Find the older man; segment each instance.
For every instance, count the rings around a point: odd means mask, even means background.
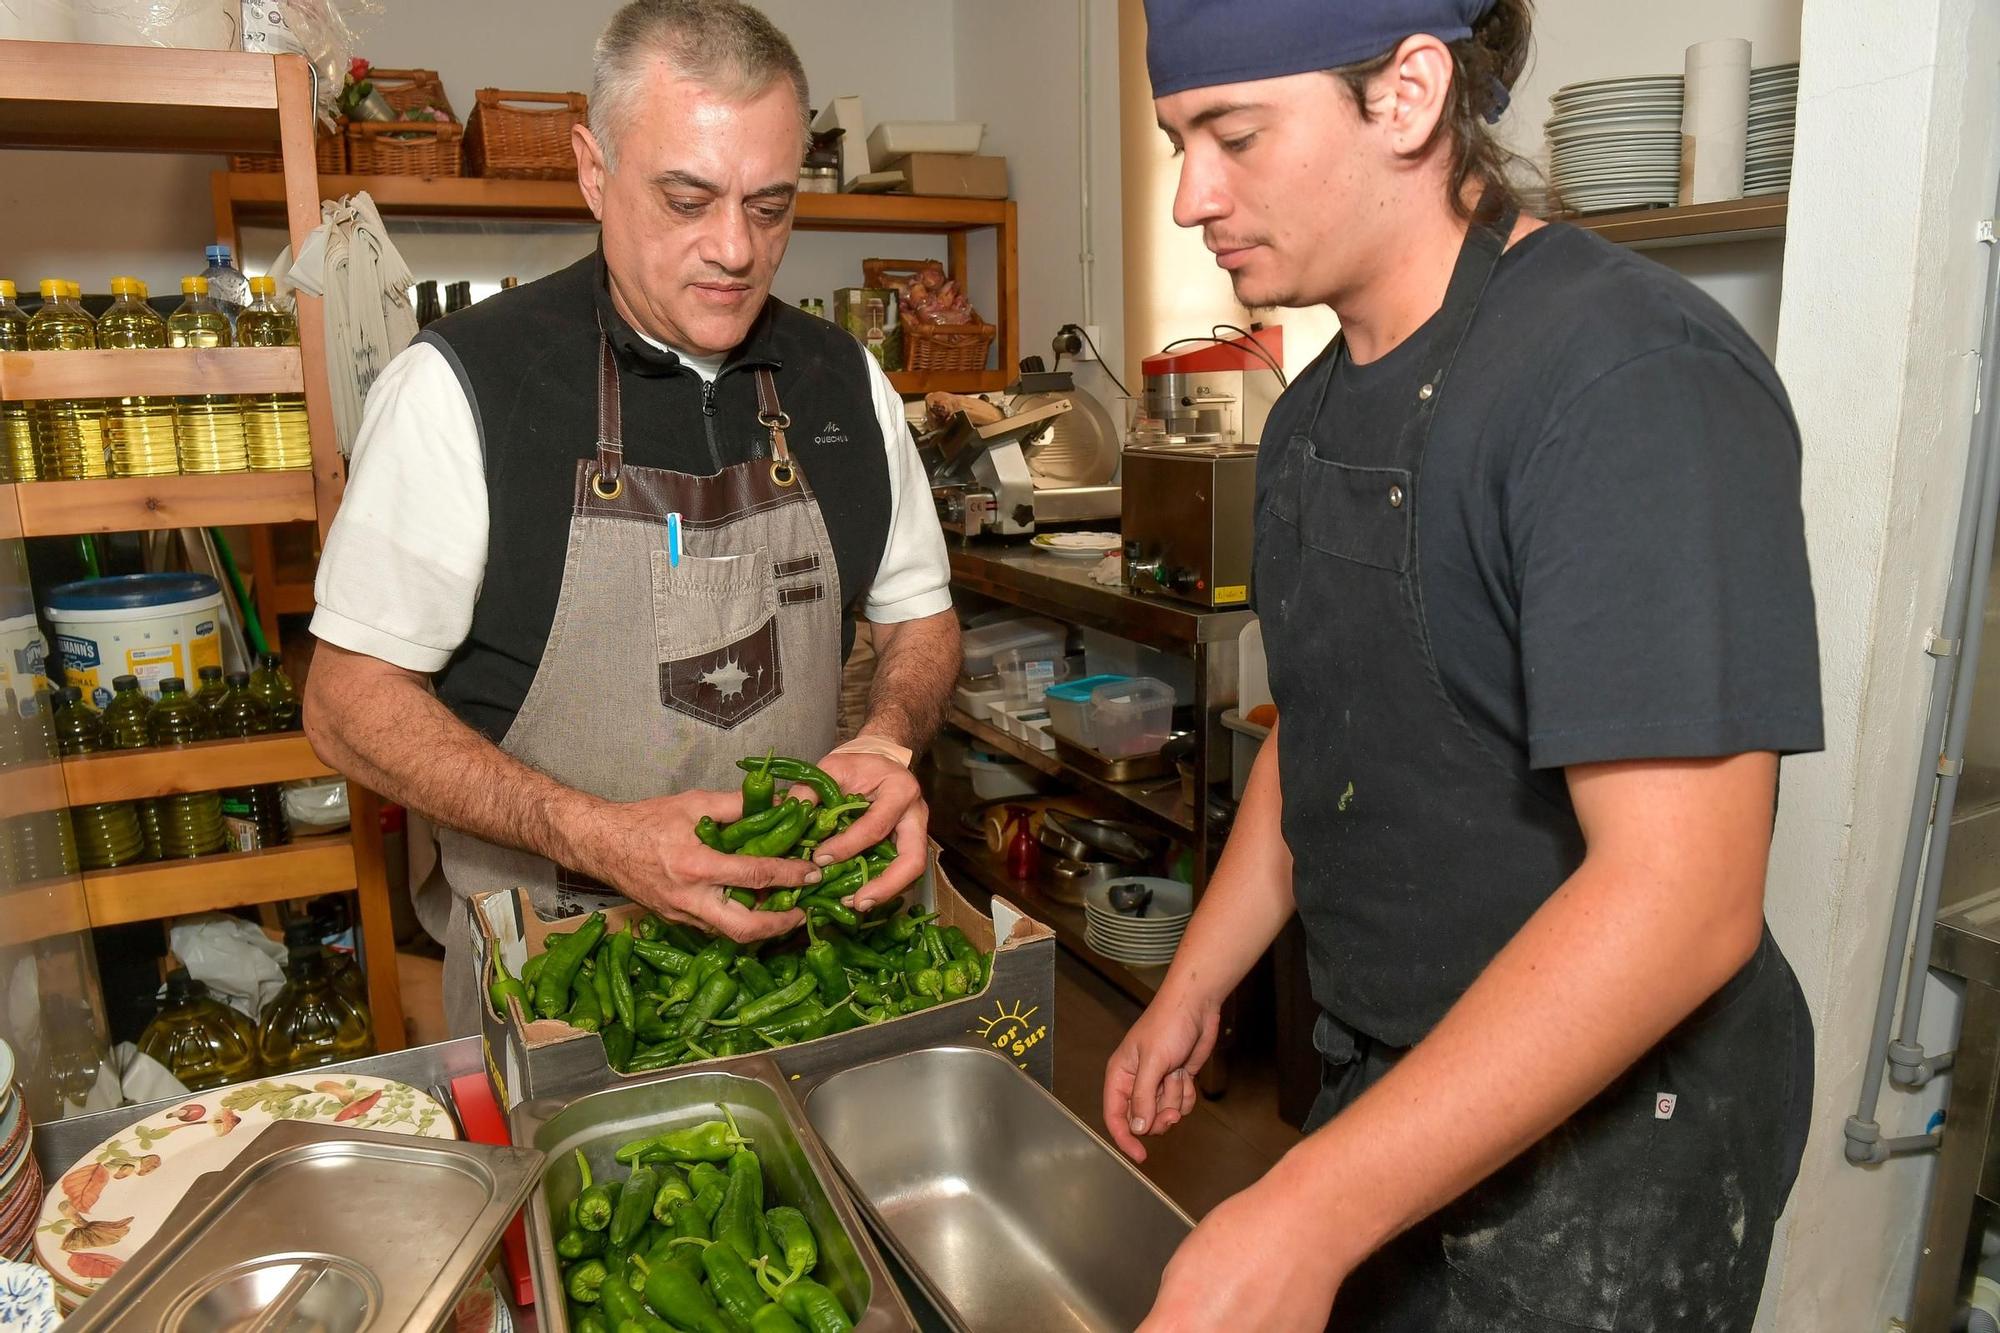
[[[843,332],[767,296],[789,239],[808,108],[805,73],[789,41],[758,12],[732,0],[637,0],[615,15],[598,42],[590,126],[574,132],[580,185],[603,230],[595,256],[430,326],[372,388],[350,485],[320,565],[306,728],[327,762],[440,824],[442,879],[418,894],[426,925],[448,942],[447,1015],[455,1032],[477,1022],[463,902],[472,893],[527,884],[544,912],[578,911],[615,891],[671,917],[746,941],[792,929],[798,913],[752,912],[724,896],[725,883],[766,890],[818,881],[814,863],[723,857],[693,837],[699,816],[735,817],[736,758],[769,750],[818,757],[846,788],[874,798],[871,813],[819,851],[821,866],[893,835],[903,856],[854,903],[861,908],[898,893],[922,868],[926,813],[907,763],[935,727],[959,659],[944,548],[896,394],[868,354]],[[839,674],[858,610],[871,622],[879,662],[867,718],[855,739],[833,750]]]

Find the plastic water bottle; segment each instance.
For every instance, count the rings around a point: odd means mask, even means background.
[[[210,297],[228,313],[233,331],[237,315],[252,302],[248,279],[233,265],[230,247],[217,244],[206,247],[205,254],[209,264],[202,276],[208,280]]]

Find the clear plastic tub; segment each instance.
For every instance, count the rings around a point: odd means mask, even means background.
[[[1051,686],[1063,680],[1068,675],[1068,661],[1060,655],[1044,655],[1039,652],[1025,653],[1019,649],[1008,649],[995,656],[995,670],[1008,708],[1040,703]]]
[[[1165,745],[1171,733],[1175,693],[1173,687],[1150,677],[1136,677],[1099,686],[1092,691],[1089,705],[1094,743],[1092,747],[1107,757],[1116,758],[1156,753]]]
[[[1050,715],[1052,729],[1059,737],[1087,748],[1095,748],[1091,702],[1092,693],[1101,686],[1123,682],[1130,678],[1117,675],[1092,675],[1076,680],[1062,682],[1049,688],[1043,702]]]
[[[1019,651],[1027,661],[1039,658],[1063,659],[1067,633],[1066,627],[1052,620],[1030,617],[997,622],[966,630],[962,638],[963,673],[966,678],[977,678],[995,674],[997,657],[1011,650]]]

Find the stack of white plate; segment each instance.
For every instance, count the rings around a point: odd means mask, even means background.
[[[16,1079],[16,1064],[12,1049],[0,1041],[0,1262],[23,1260],[30,1249],[43,1189],[43,1179],[32,1151],[32,1124]]]
[[[1193,906],[1192,887],[1175,880],[1132,876],[1089,887],[1085,893],[1086,941],[1091,949],[1109,958],[1135,966],[1157,966],[1170,962],[1191,917]],[[1119,912],[1111,906],[1110,890],[1129,883],[1152,889],[1151,897],[1142,910],[1132,913]]]
[[[1598,80],[1568,85],[1551,97],[1552,114],[1545,126],[1550,150],[1550,183],[1564,208],[1583,213],[1672,205],[1678,199],[1684,81],[1679,74]]]
[[[1789,190],[1794,148],[1799,67],[1797,63],[1754,69],[1751,76],[1745,164],[1745,196],[1757,196],[1783,193]]]

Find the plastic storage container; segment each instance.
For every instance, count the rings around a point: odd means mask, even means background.
[[[1122,682],[1131,678],[1123,675],[1097,674],[1052,686],[1045,695],[1044,704],[1050,714],[1052,730],[1059,736],[1077,745],[1094,748],[1090,702],[1092,694],[1098,687]]]
[[[1170,685],[1144,676],[1101,685],[1092,691],[1090,701],[1092,748],[1110,759],[1157,753],[1166,743],[1171,733],[1175,693]]]
[[[1238,709],[1227,709],[1220,715],[1223,726],[1231,733],[1232,747],[1232,797],[1240,801],[1246,789],[1252,767],[1264,741],[1269,737],[1270,728],[1245,721]]]
[[[1151,678],[1163,681],[1174,688],[1178,705],[1191,705],[1195,700],[1195,671],[1192,657],[1164,652],[1103,632],[1083,627],[1080,632],[1085,674]]]
[[[1062,659],[1067,638],[1067,629],[1058,622],[1036,617],[1010,619],[968,629],[962,639],[963,673],[968,679],[988,676],[996,673],[998,657],[1010,650],[1019,651],[1027,661],[1039,658]]]
[[[75,686],[99,709],[110,701],[113,678],[127,674],[135,676],[148,696],[157,697],[161,681],[170,677],[195,678],[203,665],[221,665],[220,585],[207,575],[162,573],[119,576],[63,584],[49,590],[47,615],[63,665],[64,683]]]
[[[989,756],[975,751],[967,753],[964,763],[975,793],[981,800],[1001,800],[1035,795],[1038,789],[1032,780],[1032,771],[1027,765],[1017,761]]]
[[[995,671],[1000,683],[1005,704],[1010,709],[1041,702],[1050,686],[1064,680],[1068,673],[1068,661],[1062,657],[1058,646],[1057,655],[1047,655],[1040,652],[1026,653],[1019,649],[1008,649],[995,656]]]

